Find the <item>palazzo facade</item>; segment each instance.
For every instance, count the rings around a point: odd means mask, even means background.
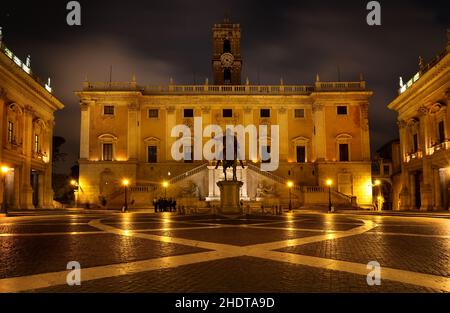
[[[54,120],[54,112],[63,108],[63,104],[51,93],[50,83],[45,84],[32,74],[29,55],[24,63],[8,49],[1,40],[1,29],[0,32],[0,151],[0,164],[8,170],[0,185],[1,202],[6,201],[6,207],[11,208],[29,209],[36,208],[53,208],[53,194],[51,181],[52,177],[52,143]]]
[[[401,179],[393,186],[394,192],[394,209],[404,210],[411,209],[420,209],[425,211],[434,210],[448,210],[450,205],[450,112],[449,108],[450,102],[450,32],[448,29],[447,34],[447,48],[427,64],[420,57],[419,62],[419,71],[406,83],[400,82],[399,96],[390,103],[388,107],[398,113],[398,123],[400,135],[401,171]]]
[[[350,205],[372,206],[371,160],[368,115],[369,99],[372,95],[362,79],[352,82],[322,82],[317,74],[315,83],[308,85],[285,85],[281,79],[279,85],[252,85],[248,79],[241,81],[242,58],[240,49],[241,27],[226,20],[212,28],[213,52],[212,59],[213,81],[195,85],[177,85],[171,80],[167,86],[145,86],[138,84],[134,76],[129,82],[83,82],[83,89],[75,93],[80,98],[81,118],[80,171],[78,197],[78,204],[103,204],[113,207],[123,204],[124,189],[120,182],[125,178],[130,181],[129,198],[136,207],[149,207],[155,197],[166,196],[195,201],[193,205],[201,207],[218,200],[220,196],[216,183],[224,177],[221,168],[215,169],[214,161],[184,159],[176,162],[172,155],[172,146],[180,138],[172,137],[172,129],[177,125],[186,125],[195,131],[194,122],[196,117],[201,118],[203,129],[210,124],[218,125],[225,131],[225,125],[256,125],[279,125],[279,165],[275,171],[261,171],[261,158],[250,159],[248,152],[249,144],[247,139],[245,169],[238,168],[238,179],[244,183],[241,193],[241,200],[251,203],[285,202],[288,198],[287,181],[293,181],[292,196],[297,206],[309,204],[324,204],[328,202],[328,190],[325,184],[326,179],[333,179],[332,196],[335,203]],[[268,152],[272,153],[274,145],[269,135],[264,140]],[[167,181],[168,185],[166,189],[161,186],[162,181]],[[203,144],[211,138],[203,137]],[[193,151],[183,151],[188,156]],[[189,141],[193,138],[183,138]]]

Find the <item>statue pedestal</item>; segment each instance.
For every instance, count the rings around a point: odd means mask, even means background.
[[[243,182],[239,181],[218,181],[217,184],[220,190],[220,205],[219,214],[228,215],[243,215],[243,210],[240,204],[240,189],[243,185]]]

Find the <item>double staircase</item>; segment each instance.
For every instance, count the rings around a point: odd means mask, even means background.
[[[296,202],[305,205],[324,205],[328,204],[329,191],[327,187],[321,186],[309,186],[295,185],[291,189],[292,195]],[[159,182],[147,185],[140,185],[129,187],[130,194],[133,194],[136,198],[140,195],[147,195],[149,199],[145,201],[150,205],[151,199],[149,198],[161,191],[163,187]],[[279,190],[282,190],[286,188],[286,184],[289,178],[278,175],[272,172],[262,171],[259,166],[257,166],[249,162],[247,162],[245,166],[250,170],[278,184]],[[356,197],[347,195],[335,190],[331,190],[332,201],[334,206],[357,207]],[[186,172],[173,177],[167,181],[172,187],[173,185],[183,181],[207,169],[209,162],[206,162]],[[123,188],[117,187],[107,198],[107,202],[113,205],[113,204],[117,202],[116,206],[123,202],[124,192]]]

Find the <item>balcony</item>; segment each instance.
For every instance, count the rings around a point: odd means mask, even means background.
[[[428,155],[432,155],[440,151],[444,151],[450,149],[450,139],[445,139],[443,142],[439,143],[432,144],[428,150]]]
[[[414,160],[421,159],[423,158],[423,152],[419,150],[418,151],[409,153],[406,156],[406,163],[407,163]]]

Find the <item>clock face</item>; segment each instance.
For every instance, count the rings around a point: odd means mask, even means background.
[[[221,57],[221,63],[223,67],[231,67],[234,61],[234,58],[232,54],[230,53],[223,53]]]

